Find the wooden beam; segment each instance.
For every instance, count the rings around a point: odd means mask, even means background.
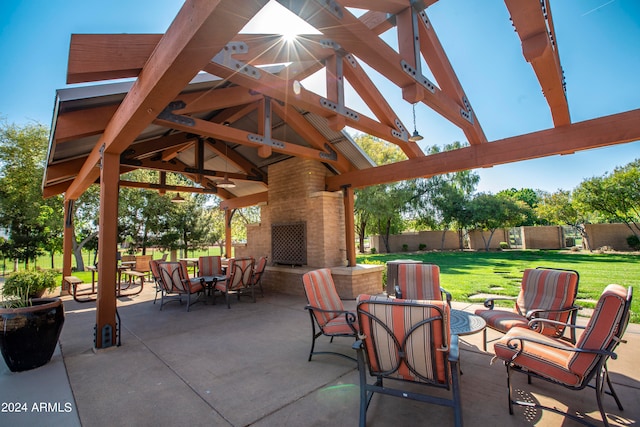
[[[328,191],[337,191],[349,184],[356,189],[374,185],[442,174],[526,160],[560,154],[571,154],[577,151],[602,147],[640,140],[640,109],[626,112],[532,133],[508,138],[492,142],[439,153],[420,158],[411,159],[391,164],[330,177],[326,179]]]
[[[549,105],[555,126],[563,126],[571,123],[568,103],[564,86],[564,78],[559,56],[556,36],[548,0],[541,4],[540,0],[504,0],[509,11],[514,27],[520,38],[522,43],[523,54],[526,60],[531,63]]]
[[[107,126],[104,133],[75,180],[68,190],[68,198],[77,198],[99,175],[97,168],[101,151],[120,154],[152,121],[204,66],[216,54],[225,46],[269,0],[243,1],[242,13],[238,13],[238,0],[187,0],[166,33],[162,38],[146,63],[144,69]]]
[[[264,192],[258,193],[247,196],[239,197],[221,202],[220,208],[228,210],[236,209],[246,207],[254,206],[259,204],[268,202],[268,192],[266,191]]]

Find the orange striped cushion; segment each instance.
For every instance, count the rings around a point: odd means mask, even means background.
[[[325,268],[308,272],[303,275],[303,282],[309,305],[315,307],[325,310],[335,310],[339,311],[344,310],[343,304],[338,295],[332,278],[330,269]],[[321,328],[330,321],[339,315],[335,313],[329,313],[316,311],[314,313]]]
[[[529,310],[541,309],[548,310],[556,310],[571,307],[574,303],[578,278],[574,272],[544,269],[526,269],[523,275],[521,292],[518,296],[516,303],[521,315],[526,315]],[[570,314],[566,312],[561,314],[541,314],[542,317],[567,323]]]
[[[439,277],[440,271],[438,265],[428,264],[398,264],[398,275],[397,282],[402,294],[403,299],[430,300],[442,300],[441,295]]]
[[[625,303],[627,295],[627,291],[623,286],[613,284],[607,286],[603,292],[597,304],[593,314],[587,326],[577,342],[576,347],[593,350],[597,349],[601,350],[607,348],[615,334],[618,333],[620,327],[625,327],[621,324],[625,309]],[[585,375],[591,370],[596,359],[596,355],[583,353],[574,355],[569,362],[569,369],[573,372],[579,375]]]
[[[433,382],[445,383],[447,366],[446,362],[447,352],[438,350],[449,345],[449,307],[444,301],[405,300],[390,300],[381,296],[359,295],[358,300],[358,309],[378,318],[391,330],[392,336],[379,322],[372,322],[368,316],[359,313],[359,322],[372,375],[378,372],[392,373],[386,376],[418,382],[426,382],[411,371],[408,365],[412,366],[417,373]],[[398,344],[401,345],[410,330],[417,322],[435,316],[439,317],[441,312],[444,317],[416,329],[408,338],[404,349],[406,361],[401,359]],[[442,324],[444,320],[447,333],[445,337],[442,333]],[[377,300],[386,304],[374,304]],[[408,305],[406,304],[425,304],[423,305]]]
[[[521,367],[526,368],[548,378],[573,386],[579,386],[582,379],[581,376],[575,374],[568,369],[568,362],[572,356],[572,352],[556,349],[536,343],[530,342],[525,342],[524,347],[524,351],[512,362]],[[532,339],[567,348],[572,349],[572,345],[566,342],[551,338],[536,332],[530,329],[520,328],[514,328],[494,344],[494,350],[497,357],[509,362],[519,349],[519,342],[511,339],[515,337],[520,337]],[[512,343],[518,343],[518,349],[511,349],[507,345],[510,339]]]
[[[221,274],[221,256],[200,256],[198,262],[198,268],[200,276],[210,276],[217,275]]]
[[[514,327],[520,327],[529,328],[527,319],[512,311],[500,310],[479,309],[474,312],[475,314],[483,318],[486,322],[488,326],[494,329],[505,333]]]

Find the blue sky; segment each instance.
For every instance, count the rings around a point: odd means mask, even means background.
[[[35,121],[47,125],[51,123],[55,90],[65,86],[69,42],[71,33],[160,33],[166,31],[183,2],[175,0],[109,0],[21,1],[3,0],[0,4],[0,48],[4,58],[0,73],[0,116],[10,122],[21,124]],[[551,115],[531,66],[523,58],[519,39],[513,30],[503,1],[442,0],[428,9],[428,14],[487,136],[491,141],[552,127]],[[635,0],[550,0],[561,60],[565,75],[570,112],[573,123],[640,107],[640,2]],[[481,177],[479,191],[496,192],[506,188],[533,188],[552,192],[558,189],[572,190],[585,178],[599,176],[640,157],[640,141],[616,146],[477,170]],[[417,105],[417,128],[425,138],[420,145],[443,144],[466,140],[459,130],[422,105]],[[413,129],[411,106],[402,101],[399,90],[379,79],[380,87],[407,127]],[[284,26],[281,21],[272,20],[265,30],[276,31]],[[357,99],[347,98],[348,106],[366,112]],[[389,43],[393,43],[393,34],[388,34]],[[431,77],[426,68],[422,73]],[[313,78],[305,86],[313,84]]]

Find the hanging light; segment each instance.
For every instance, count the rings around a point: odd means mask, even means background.
[[[424,138],[418,132],[416,126],[416,119],[415,106],[415,102],[412,106],[413,110],[413,119],[414,129],[413,133],[408,139],[409,141],[416,142],[421,140]]]
[[[229,179],[227,173],[225,173],[224,178],[216,183],[216,186],[222,188],[233,188],[237,185],[234,182]]]
[[[216,182],[216,186],[222,188],[235,188],[236,184],[228,178],[227,167],[227,154],[228,146],[225,142],[225,171],[223,179],[220,181]]]
[[[182,197],[181,197],[179,193],[176,193],[176,196],[175,196],[170,200],[174,203],[183,203],[187,200]]]

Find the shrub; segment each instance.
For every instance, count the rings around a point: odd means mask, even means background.
[[[427,245],[423,243],[420,243],[419,246],[419,250],[422,251],[426,249]]]
[[[635,235],[631,235],[626,238],[627,243],[631,249],[636,250],[640,250],[640,238]]]
[[[376,248],[375,247],[371,247],[370,249],[370,253],[372,254],[376,254],[377,252]]]
[[[499,245],[501,249],[507,249],[509,248],[509,244],[506,242],[500,242]]]
[[[35,270],[26,270],[14,273],[6,279],[2,292],[5,297],[21,297],[28,293],[29,297],[35,297],[40,296],[46,291],[52,291],[57,287],[56,280],[57,273],[52,270],[37,271]]]
[[[403,244],[402,246],[402,250],[403,252],[407,252],[408,250],[408,246],[407,244]]]

